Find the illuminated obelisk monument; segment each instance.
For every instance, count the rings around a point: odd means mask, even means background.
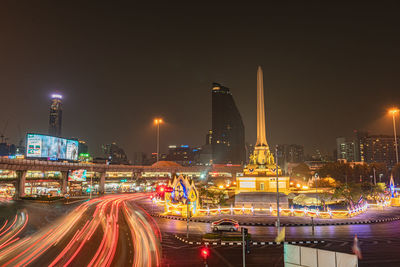
[[[265,116],[264,101],[263,72],[259,65],[257,72],[257,139],[253,153],[250,157],[249,164],[243,169],[243,176],[237,176],[237,188],[236,193],[249,192],[276,192],[277,180],[276,182],[277,173],[278,171],[279,181],[279,191],[284,192],[289,188],[289,179],[286,177],[282,177],[281,169],[276,167],[275,161],[274,157],[269,148],[266,138]]]

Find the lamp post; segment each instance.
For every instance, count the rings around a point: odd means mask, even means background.
[[[157,127],[157,151],[156,160],[158,163],[159,159],[159,147],[160,131],[160,124],[164,121],[160,118],[156,118],[154,121],[154,122]]]
[[[91,175],[90,186],[90,200],[92,197],[92,191],[93,185],[92,181],[92,177]]]
[[[315,180],[316,194],[316,209],[318,206],[318,199],[319,201],[318,196],[318,189],[317,185],[318,173],[315,173]]]
[[[278,235],[280,232],[280,219],[279,202],[279,183],[278,176],[279,178],[278,167],[278,146],[276,145],[275,149],[276,167],[276,179],[277,197],[277,221],[276,223]]]
[[[395,120],[396,114],[399,113],[400,110],[396,108],[393,108],[388,112],[392,114],[393,122],[394,139],[395,145],[396,161],[397,165],[399,162],[399,160],[397,139],[396,127]]]

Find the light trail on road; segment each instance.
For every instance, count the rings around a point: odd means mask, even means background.
[[[147,197],[147,194],[130,194],[128,195],[110,195],[90,200],[80,205],[69,214],[52,225],[28,237],[20,239],[7,239],[8,244],[4,249],[0,249],[0,266],[27,266],[42,258],[48,261],[48,266],[70,266],[77,262],[87,261],[87,265],[83,263],[80,265],[97,266],[113,266],[117,249],[119,245],[120,219],[121,214],[129,226],[134,253],[132,253],[131,258],[125,260],[132,266],[160,266],[161,250],[159,242],[159,231],[156,225],[151,225],[152,221],[145,212],[133,206],[127,202]],[[51,250],[59,252],[53,258],[47,259],[48,255],[52,255]],[[96,234],[103,237],[99,241],[92,237]],[[97,248],[92,255],[86,253],[92,248]],[[16,218],[13,223],[22,223]],[[14,232],[13,238],[20,232]],[[0,229],[6,226],[0,225]],[[0,238],[0,247],[2,243]],[[25,226],[27,221],[26,215]]]
[[[12,222],[9,222],[7,219],[4,224],[0,229],[0,249],[4,248],[15,242],[20,239],[17,236],[26,226],[28,222],[28,214],[24,211],[22,211],[17,214]]]

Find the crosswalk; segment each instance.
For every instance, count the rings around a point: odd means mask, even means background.
[[[288,241],[289,244],[295,244],[304,245],[312,247],[324,248],[337,247],[347,247],[352,246],[354,240],[350,239],[324,239],[326,240],[309,241],[305,242],[301,241]],[[163,248],[177,249],[191,247],[200,247],[204,245],[202,242],[185,242],[176,238],[174,234],[170,233],[164,233],[162,242]],[[378,246],[385,245],[389,244],[395,246],[400,246],[400,239],[387,239],[383,238],[365,239],[359,237],[359,246]],[[210,242],[208,245],[215,247],[229,247],[240,246],[242,242]],[[258,247],[277,246],[281,246],[284,244],[275,244],[275,242],[261,242],[253,242],[250,244],[254,247]]]

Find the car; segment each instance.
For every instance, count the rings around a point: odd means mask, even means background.
[[[239,225],[237,221],[230,219],[222,219],[214,222],[212,222],[211,227],[214,232],[219,231],[231,231],[231,232],[235,231],[239,231]]]

